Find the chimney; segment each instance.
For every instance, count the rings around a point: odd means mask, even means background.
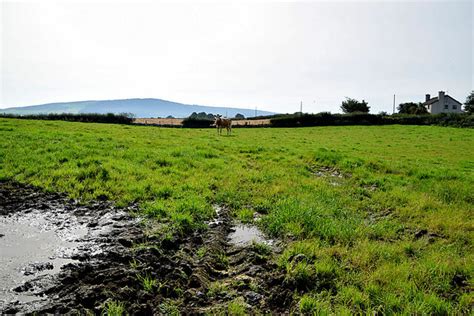
[[[440,105],[443,106],[444,106],[444,104],[445,92],[443,91],[439,91],[438,96],[438,100]]]
[[[426,94],[425,97],[425,102],[429,101],[430,99],[430,94]]]

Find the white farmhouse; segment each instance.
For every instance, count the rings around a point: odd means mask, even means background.
[[[438,97],[430,98],[430,94],[426,94],[426,98],[424,103],[422,103],[426,108],[428,112],[432,114],[443,113],[462,113],[462,104],[458,101],[448,95],[443,91],[439,91]]]

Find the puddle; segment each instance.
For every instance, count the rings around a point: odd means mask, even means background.
[[[213,207],[217,216],[212,220],[208,222],[208,226],[214,229],[220,225],[226,225],[230,228],[230,232],[227,239],[230,245],[239,246],[249,246],[252,242],[263,243],[269,245],[273,245],[273,240],[267,239],[257,226],[250,224],[245,224],[238,222],[232,224],[232,221],[228,215],[222,207],[218,205],[214,205]],[[260,217],[256,216],[255,221],[260,220]]]
[[[68,220],[61,218],[67,214],[47,212],[43,214],[38,211],[32,211],[27,213],[17,213],[10,216],[0,216],[0,223],[0,266],[0,302],[7,303],[13,301],[27,302],[39,299],[32,293],[18,293],[11,290],[28,281],[43,275],[58,273],[64,265],[74,262],[71,258],[77,252],[81,242],[76,241],[87,234],[87,228],[74,220],[74,216],[69,216]]]
[[[272,245],[273,241],[269,239],[265,238],[264,234],[254,225],[246,224],[239,223],[232,228],[233,231],[229,234],[229,243],[233,245],[240,246],[245,246],[251,244],[252,242],[263,243],[268,245]]]
[[[134,236],[141,236],[136,227],[141,218],[132,218],[124,209],[116,209],[110,202],[98,201],[86,206],[81,205],[58,194],[41,192],[33,187],[0,181],[0,313],[14,314],[20,312],[32,312],[46,307],[62,298],[55,294],[65,282],[71,287],[81,280],[79,276],[72,282],[70,276],[72,272],[82,267],[93,270],[91,267],[98,264],[108,255],[123,256],[125,248],[121,244],[132,244]],[[111,260],[108,268],[114,264]],[[134,205],[128,209],[135,209]]]

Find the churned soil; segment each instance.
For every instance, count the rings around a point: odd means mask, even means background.
[[[176,311],[183,313],[197,314],[226,312],[230,304],[238,304],[249,313],[283,313],[289,311],[293,292],[285,286],[284,277],[275,264],[273,256],[278,247],[273,244],[265,247],[254,243],[234,243],[230,238],[236,227],[226,208],[219,208],[216,218],[203,229],[179,236],[164,238],[158,234],[149,234],[150,220],[144,220],[137,216],[138,206],[134,205],[121,209],[106,201],[90,202],[84,205],[61,194],[44,192],[37,188],[13,182],[0,182],[0,220],[14,222],[28,216],[30,222],[35,222],[36,217],[41,225],[39,232],[46,231],[54,236],[63,241],[58,247],[66,245],[67,251],[61,248],[42,262],[19,262],[15,268],[22,276],[15,285],[0,292],[0,312],[5,314],[16,313],[103,313],[111,303],[121,303],[129,314],[164,314]],[[8,245],[2,244],[3,239],[12,233],[5,227],[0,226],[0,250]],[[0,279],[3,273],[11,273],[0,268]],[[146,279],[151,282],[145,287]]]

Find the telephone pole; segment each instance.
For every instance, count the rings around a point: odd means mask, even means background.
[[[301,102],[300,100],[300,114],[302,117],[303,113],[302,108],[303,104],[302,100]]]
[[[394,93],[393,98],[393,110],[392,114],[396,113],[395,112],[395,109],[396,97]]]

